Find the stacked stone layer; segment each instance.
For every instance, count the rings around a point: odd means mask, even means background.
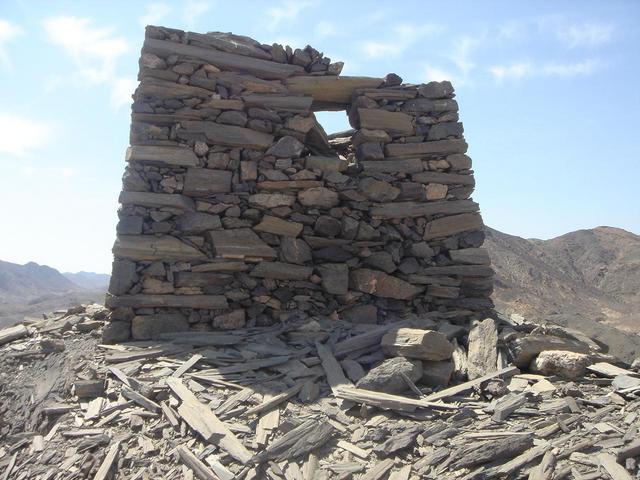
[[[112,310],[112,328],[121,331],[120,336],[144,339],[166,331],[225,329],[265,324],[294,315],[332,315],[352,321],[375,323],[412,313],[458,311],[463,318],[491,307],[492,271],[486,251],[481,248],[484,238],[478,204],[469,199],[475,183],[450,82],[407,85],[395,74],[380,78],[339,76],[342,64],[333,62],[311,47],[293,50],[276,44],[265,46],[246,37],[219,33],[201,34],[148,26],[140,62],[139,85],[134,96],[130,143],[121,196],[112,278],[106,305]],[[345,110],[354,131],[328,137],[312,113],[321,110]]]

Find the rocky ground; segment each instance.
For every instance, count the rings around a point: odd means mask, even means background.
[[[320,318],[220,334],[198,333],[173,334],[158,340],[115,345],[101,345],[101,330],[107,313],[101,306],[92,305],[55,313],[42,320],[0,331],[0,473],[3,479],[184,479],[372,479],[511,478],[550,479],[639,478],[640,377],[638,361],[629,366],[603,351],[602,345],[575,331],[555,326],[535,326],[516,316],[480,321],[469,330],[435,313],[386,325],[357,325]]]

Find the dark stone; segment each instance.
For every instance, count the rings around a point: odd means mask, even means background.
[[[221,222],[219,216],[200,212],[189,212],[182,214],[175,219],[177,229],[185,233],[198,233],[210,230],[217,230],[222,228]]]
[[[395,200],[400,193],[400,189],[397,188],[384,181],[377,180],[370,177],[362,180],[359,185],[359,191],[371,200],[378,202],[386,202]]]
[[[130,234],[134,235],[142,233],[143,218],[138,216],[125,216],[120,219],[116,227],[117,234]]]
[[[280,244],[280,257],[286,262],[297,264],[304,264],[311,261],[312,257],[311,250],[307,243],[304,240],[291,237],[282,237]]]
[[[360,323],[369,324],[377,324],[378,320],[377,315],[378,308],[374,305],[359,305],[351,308],[342,312],[342,317],[346,320],[355,323],[362,324]]]
[[[347,265],[343,263],[337,264],[325,264],[321,265],[317,268],[322,279],[322,288],[328,293],[334,295],[344,295],[348,293],[349,275],[349,270]]]
[[[475,248],[479,247],[483,245],[485,239],[485,235],[484,231],[479,230],[467,234],[460,238],[459,244],[460,248]]]
[[[119,321],[111,321],[106,324],[103,329],[102,334],[102,342],[106,344],[110,344],[119,343],[128,340],[131,336],[131,323],[127,322]]]
[[[361,161],[368,160],[384,160],[384,153],[381,144],[372,142],[367,142],[359,145],[356,150],[356,155],[357,159]]]
[[[329,216],[324,215],[319,217],[318,218],[314,226],[314,230],[319,236],[334,237],[340,234],[342,227],[341,221]]]
[[[382,364],[370,370],[367,375],[358,381],[356,385],[359,388],[387,393],[400,393],[410,388],[400,374],[403,373],[413,382],[417,382],[422,376],[422,365],[420,361],[413,361],[400,357],[396,357],[384,361]]]
[[[364,264],[372,268],[376,269],[381,270],[387,273],[391,273],[396,270],[396,264],[394,263],[392,255],[384,251],[379,252],[375,252],[370,256],[365,259]]]
[[[272,155],[276,157],[283,158],[299,157],[304,149],[304,144],[294,137],[292,136],[284,136],[274,145],[267,150],[266,155]]]
[[[425,242],[420,242],[418,243],[412,243],[410,251],[413,256],[420,258],[431,258],[435,255],[435,251]]]
[[[312,255],[314,260],[318,261],[337,262],[345,262],[353,258],[353,255],[340,247],[336,246],[329,246],[313,251]]]
[[[223,112],[217,117],[216,121],[219,123],[244,127],[247,122],[247,118],[246,114],[240,111],[231,110]]]
[[[162,333],[189,331],[189,323],[187,318],[180,314],[157,314],[155,315],[139,315],[133,318],[131,325],[131,335],[133,339],[140,340],[147,340],[155,338]]]
[[[397,268],[403,273],[406,274],[410,274],[417,273],[420,268],[418,261],[414,257],[410,257],[404,259]]]
[[[461,137],[463,133],[463,127],[462,123],[456,122],[445,122],[443,123],[438,123],[431,126],[428,133],[427,140],[432,141],[445,139],[449,137]]]
[[[113,295],[125,295],[138,280],[138,276],[136,272],[136,263],[129,260],[119,259],[114,259],[112,266],[112,272],[108,291]]]
[[[418,88],[418,92],[420,96],[431,99],[450,98],[453,96],[454,89],[450,81],[446,81],[438,82],[434,81],[422,86]]]
[[[385,77],[384,81],[384,85],[387,87],[397,86],[402,84],[403,80],[400,76],[394,73],[388,73]]]

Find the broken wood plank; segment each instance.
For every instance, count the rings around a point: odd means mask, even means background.
[[[171,376],[175,378],[179,378],[186,372],[194,366],[199,360],[203,358],[203,356],[199,354],[194,354],[190,359],[186,361],[177,369],[173,372]]]
[[[587,370],[591,371],[599,375],[610,377],[615,377],[619,375],[637,376],[638,373],[616,366],[606,362],[599,362],[587,367]]]
[[[284,391],[265,400],[260,404],[253,407],[249,409],[245,412],[245,415],[253,415],[262,413],[270,410],[286,400],[292,397],[298,393],[302,388],[308,380],[305,380]]]
[[[200,480],[220,480],[218,476],[215,474],[184,445],[180,445],[175,447],[180,459],[187,467],[191,469]]]
[[[514,375],[520,373],[520,371],[517,367],[511,366],[506,368],[483,376],[456,386],[450,387],[435,393],[428,395],[423,399],[426,401],[434,401],[438,400],[459,394],[477,386],[488,380],[500,377],[506,378]]]
[[[327,380],[335,396],[336,396],[336,390],[344,386],[351,386],[353,385],[346,377],[339,363],[329,349],[324,345],[316,341],[316,349],[327,378]]]
[[[0,330],[0,346],[5,344],[21,338],[28,335],[28,329],[23,325],[22,324]]]
[[[417,399],[391,394],[352,387],[347,387],[343,386],[336,389],[335,395],[339,398],[353,401],[359,403],[375,406],[380,408],[396,410],[406,412],[413,412],[417,408],[439,409],[446,410],[459,410],[458,406]]]
[[[202,404],[192,392],[187,387],[183,385],[180,379],[169,377],[165,380],[172,392],[182,401],[177,413],[196,431],[208,442],[217,445],[231,456],[244,465],[252,458],[251,454],[229,429],[206,405]]]
[[[612,455],[608,453],[601,453],[596,456],[600,464],[607,472],[611,476],[613,480],[633,480],[633,478],[625,468],[621,465],[617,463],[616,458]]]
[[[135,402],[150,411],[156,413],[158,413],[161,409],[160,405],[156,403],[130,388],[125,386],[123,387],[121,392],[124,397]]]
[[[120,442],[116,441],[110,448],[95,476],[93,480],[106,480],[108,477],[117,455],[119,450]]]
[[[376,464],[362,476],[361,476],[359,480],[380,480],[393,468],[394,464],[394,459],[386,459]]]
[[[272,460],[280,461],[293,459],[311,452],[325,444],[332,436],[334,428],[329,422],[315,418],[306,421],[273,442],[265,449],[254,456],[252,460],[256,463],[260,464]]]
[[[337,446],[363,459],[367,459],[371,453],[370,449],[365,450],[351,443],[347,442],[343,440],[337,441]]]

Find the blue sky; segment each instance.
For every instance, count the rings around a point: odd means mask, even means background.
[[[394,71],[412,84],[449,78],[455,85],[478,184],[474,199],[480,202],[485,224],[524,237],[549,238],[581,228],[609,225],[640,233],[640,210],[637,192],[640,179],[640,88],[640,1],[461,1],[448,3],[424,1],[374,2],[311,0],[257,2],[212,0],[168,1],[0,1],[0,142],[2,238],[0,242],[0,259],[21,263],[34,260],[67,271],[109,272],[120,181],[128,139],[130,95],[136,84],[137,61],[146,23],[199,31],[228,31],[251,36],[265,43],[282,42],[296,48],[310,44],[335,60],[346,61],[343,74],[381,76]],[[344,113],[321,114],[321,121],[329,132],[348,128]]]

